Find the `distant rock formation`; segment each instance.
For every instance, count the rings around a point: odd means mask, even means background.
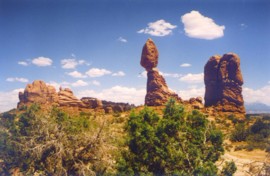
[[[109,101],[101,100],[100,100],[96,98],[88,97],[84,97],[81,99],[89,108],[94,109],[102,109],[106,112],[105,113],[119,112],[123,112],[133,109],[131,108],[135,108],[135,105],[126,103],[118,103]]]
[[[19,100],[18,107],[22,107],[21,106],[30,104],[36,102],[34,103],[45,104],[50,104],[54,103],[58,104],[59,100],[58,94],[53,86],[47,86],[45,82],[39,80],[35,80],[32,84],[27,84],[26,88],[25,88],[24,92],[19,92]]]
[[[152,106],[158,106],[163,105],[170,99],[168,98],[173,98],[177,100],[177,101],[181,101],[181,98],[175,93],[170,90],[169,89],[167,85],[165,80],[161,74],[160,76],[158,69],[156,68],[158,63],[158,56],[159,56],[157,48],[154,43],[151,39],[148,39],[143,48],[140,62],[141,66],[145,68],[147,72],[147,93],[145,99],[145,105]]]
[[[204,68],[205,95],[205,107],[214,106],[216,110],[226,112],[245,113],[244,100],[243,101],[242,90],[243,81],[242,74],[240,68],[240,59],[235,53],[229,53],[222,56],[222,57],[217,55],[210,58],[206,64]]]
[[[27,106],[33,103],[37,103],[43,105],[54,105],[62,107],[84,108],[88,109],[103,110],[107,113],[118,112],[122,112],[127,111],[135,107],[134,105],[131,105],[127,103],[116,103],[108,101],[103,101],[96,98],[86,97],[85,97],[80,100],[76,97],[73,94],[72,90],[68,88],[66,88],[62,89],[60,86],[59,92],[56,92],[56,89],[52,86],[48,85],[44,82],[40,80],[35,80],[32,84],[28,84],[25,89],[24,92],[19,92],[19,99],[18,108],[20,108],[24,106]]]

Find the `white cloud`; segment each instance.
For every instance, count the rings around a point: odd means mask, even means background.
[[[53,61],[49,58],[43,57],[37,57],[39,58],[34,58],[32,61],[33,64],[39,66],[39,67],[43,67],[52,65]]]
[[[181,67],[191,67],[191,64],[188,63],[184,63],[179,66]]]
[[[147,78],[147,71],[142,71],[144,72],[139,73],[138,77],[141,78]]]
[[[159,72],[162,76],[166,77],[177,78],[181,77],[183,75],[176,73],[167,73]]]
[[[194,86],[190,86],[189,88],[184,90],[180,90],[177,92],[179,96],[185,100],[188,100],[193,97],[202,97],[204,99],[205,88],[204,86],[200,87]]]
[[[244,101],[247,103],[253,103],[258,102],[263,103],[269,105],[270,105],[270,85],[267,85],[258,89],[254,89],[245,87],[243,89],[243,93]]]
[[[104,69],[94,68],[92,68],[85,73],[90,77],[100,77],[106,75],[111,74],[111,71]]]
[[[30,64],[27,62],[23,61],[19,61],[18,63],[19,65],[28,66]]]
[[[75,69],[78,65],[82,65],[86,64],[87,65],[91,65],[85,62],[87,61],[83,60],[69,59],[63,59],[62,61],[61,59],[61,64],[63,69]]]
[[[146,29],[142,29],[136,32],[139,33],[149,34],[153,36],[165,36],[171,34],[172,34],[172,29],[176,28],[178,26],[174,25],[173,25],[169,23],[162,19],[155,22],[152,22],[148,23],[148,27],[144,28]]]
[[[202,83],[204,79],[204,75],[203,73],[195,74],[189,73],[183,76],[179,79],[180,81],[192,84],[201,83]]]
[[[88,83],[82,80],[79,80],[71,84],[72,87],[81,87],[89,85],[88,84]]]
[[[75,71],[67,73],[68,75],[73,77],[76,78],[86,78],[86,75],[84,75],[81,73],[77,71]]]
[[[123,71],[119,71],[117,72],[112,74],[112,76],[119,76],[120,77],[125,76],[125,73]]]
[[[117,40],[121,42],[126,43],[128,42],[127,39],[123,38],[124,37],[119,37]]]
[[[25,83],[29,82],[29,80],[25,78],[21,78],[15,77],[16,78],[9,77],[11,78],[7,78],[6,81],[11,82],[20,82]]]
[[[225,27],[224,25],[220,26],[215,23],[213,19],[204,16],[197,11],[192,11],[189,13],[187,13],[182,16],[181,19],[184,25],[185,34],[190,37],[194,38],[205,39],[210,40],[222,37],[224,34]]]
[[[99,99],[104,100],[118,102],[125,102],[133,104],[138,105],[144,104],[144,100],[146,92],[146,89],[144,88],[140,89],[129,87],[118,86],[114,86],[114,87],[107,89],[102,90],[99,92],[97,92],[93,90],[89,90],[79,91],[77,96],[81,98],[82,97],[95,97]]]
[[[23,92],[24,90],[22,87],[21,89],[17,89],[10,91],[4,92],[0,92],[0,112],[4,112],[12,109],[17,107],[17,103],[19,102],[19,98],[18,97],[19,92]]]
[[[68,82],[64,82],[66,81],[59,83],[58,83],[54,81],[50,81],[50,82],[46,84],[49,85],[54,86],[57,91],[58,91],[60,87],[64,88],[62,87],[70,88],[70,83]]]
[[[100,82],[99,82],[95,80],[90,83],[96,86],[100,86]]]

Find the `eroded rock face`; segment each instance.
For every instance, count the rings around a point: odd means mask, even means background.
[[[67,88],[63,89],[61,87],[59,93],[58,91],[59,101],[59,105],[62,106],[63,106],[80,107],[85,108],[88,106],[83,102],[73,95],[73,93],[71,89]]]
[[[161,74],[160,76],[158,69],[156,68],[158,63],[158,51],[154,43],[151,39],[148,39],[143,48],[141,58],[140,64],[146,69],[147,73],[147,93],[145,99],[145,105],[152,106],[158,106],[163,105],[171,98],[173,98],[177,100],[177,101],[181,101],[181,98],[176,94],[170,90],[169,89],[167,85],[165,80]]]
[[[28,84],[25,89],[24,92],[19,92],[19,100],[18,107],[19,107],[33,103],[46,104],[58,103],[59,99],[58,95],[54,87],[52,86],[47,86],[45,82],[38,80],[37,80],[32,83],[33,84]]]
[[[127,111],[135,107],[134,105],[131,105],[127,103],[118,103],[107,101],[103,101],[96,98],[88,97],[84,97],[80,100],[76,97],[74,95],[71,89],[67,88],[62,89],[60,86],[59,92],[56,92],[56,89],[52,86],[48,85],[44,82],[40,80],[37,80],[32,83],[27,85],[24,91],[19,93],[19,99],[18,108],[19,108],[25,105],[27,106],[33,103],[37,103],[43,105],[54,105],[62,107],[83,108],[90,109],[94,109],[98,111],[103,111],[103,110],[108,113],[117,112],[122,112]]]
[[[222,56],[214,56],[209,59],[204,68],[204,79],[206,91],[205,92],[205,107],[211,106],[215,106],[217,110],[225,112],[230,112],[245,113],[244,102],[242,94],[242,89],[243,81],[242,74],[240,68],[240,59],[235,53],[229,53]]]

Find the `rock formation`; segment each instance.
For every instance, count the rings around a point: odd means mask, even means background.
[[[158,52],[157,48],[154,43],[151,39],[148,39],[143,48],[140,62],[141,66],[145,68],[147,72],[147,93],[145,99],[145,105],[152,106],[158,106],[163,105],[167,102],[169,98],[173,98],[177,100],[177,101],[181,101],[181,98],[176,94],[170,90],[169,89],[167,85],[165,80],[161,74],[160,76],[158,69],[156,68],[158,63]]]
[[[86,104],[73,95],[72,89],[71,91],[69,88],[65,88],[65,89],[60,88],[59,92],[58,93],[59,101],[59,105],[62,106],[66,106],[77,107],[86,108],[87,106]]]
[[[27,105],[32,103],[47,104],[57,103],[58,105],[59,98],[57,93],[54,87],[52,86],[47,86],[45,82],[38,80],[37,80],[32,83],[33,84],[28,84],[25,89],[24,92],[19,92],[19,100],[18,107],[20,107],[24,105]]]
[[[33,103],[37,103],[43,105],[54,105],[62,107],[84,108],[88,109],[103,110],[107,113],[118,112],[122,112],[127,111],[135,107],[134,105],[131,105],[127,103],[116,103],[108,101],[103,101],[96,98],[86,97],[85,97],[80,100],[76,97],[73,94],[72,90],[68,88],[66,88],[62,89],[60,86],[59,92],[56,92],[56,89],[52,86],[48,85],[44,82],[40,80],[35,80],[32,84],[28,84],[25,89],[24,92],[19,92],[19,99],[18,108],[25,106],[27,106]]]
[[[244,100],[243,102],[242,89],[243,81],[242,74],[240,68],[240,59],[235,53],[229,53],[222,56],[213,56],[209,59],[204,68],[204,75],[205,89],[206,87],[205,94],[205,107],[214,106],[216,110],[226,112],[245,113]]]

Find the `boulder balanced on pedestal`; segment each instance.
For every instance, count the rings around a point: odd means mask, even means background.
[[[158,106],[163,105],[171,98],[173,98],[177,100],[177,101],[181,101],[181,98],[175,93],[169,90],[165,80],[161,74],[160,76],[158,69],[156,68],[158,63],[158,52],[157,48],[154,43],[151,39],[148,39],[143,48],[140,62],[141,66],[145,68],[147,72],[147,93],[145,97],[145,105],[152,106]]]

